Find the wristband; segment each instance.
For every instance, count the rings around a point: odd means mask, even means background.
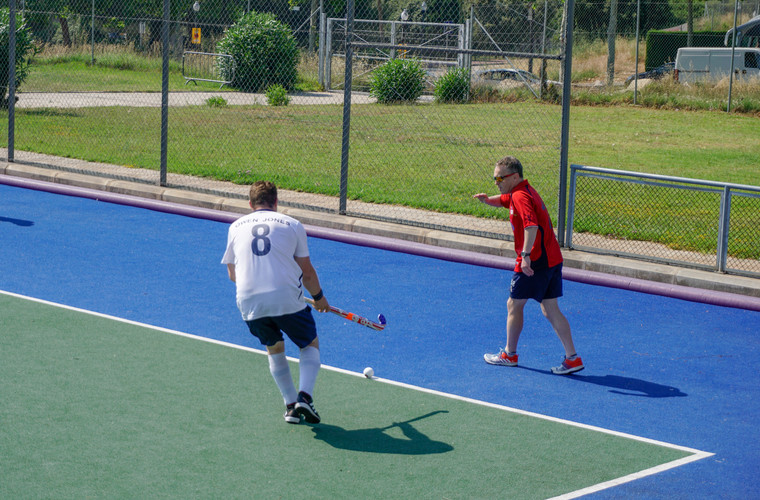
[[[523,252],[525,251],[521,252],[521,256],[524,257],[528,257],[530,256],[530,252]]]
[[[312,295],[312,299],[315,301],[317,301],[321,300],[324,296],[322,289],[320,289],[320,291],[316,294]]]

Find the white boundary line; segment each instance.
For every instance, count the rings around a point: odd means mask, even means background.
[[[372,380],[408,389],[518,414],[593,431],[686,452],[692,455],[602,483],[554,497],[549,500],[568,500],[599,491],[682,466],[715,455],[713,453],[643,437],[559,418],[457,395],[372,376]],[[147,324],[110,315],[0,290],[1,294],[120,322],[192,339],[259,354],[266,355],[266,351],[196,335]],[[363,378],[364,374],[322,364],[322,369]],[[289,361],[298,362],[298,358],[288,357]]]

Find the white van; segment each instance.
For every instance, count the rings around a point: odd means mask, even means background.
[[[675,64],[675,79],[683,83],[688,83],[700,81],[717,81],[730,75],[731,69],[731,48],[691,48],[678,48]],[[760,49],[756,48],[736,47],[734,51],[734,75],[736,79],[755,78],[760,78]]]

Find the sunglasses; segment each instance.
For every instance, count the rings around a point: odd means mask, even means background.
[[[504,180],[512,176],[517,174],[517,172],[516,172],[503,176],[494,176],[493,178],[496,183],[500,183]]]

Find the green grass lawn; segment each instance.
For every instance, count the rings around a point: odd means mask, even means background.
[[[612,108],[574,107],[571,111],[569,162],[601,167],[760,186],[757,153],[760,149],[760,121],[756,117],[705,112],[660,111],[629,107]],[[222,168],[212,174],[226,180],[250,181],[237,173],[246,171],[254,139],[260,164],[277,163],[300,157],[305,153],[289,147],[294,137],[311,146],[308,152],[310,168],[331,170],[339,154],[342,119],[340,106],[291,106],[276,108],[260,106],[211,108],[200,106],[172,109],[170,115],[171,134],[182,139],[176,150],[172,168],[181,173],[209,175],[208,169],[219,164],[217,151],[207,141],[210,134],[221,138],[228,146],[223,163],[234,168]],[[156,169],[155,160],[159,153],[159,141],[145,140],[145,130],[160,130],[160,114],[155,108],[100,108],[17,110],[16,146],[23,150]],[[352,105],[352,111],[363,129],[352,138],[358,142],[370,144],[369,155],[384,153],[387,163],[406,167],[394,173],[397,181],[418,177],[427,168],[423,161],[411,162],[402,158],[408,153],[409,143],[420,143],[443,149],[440,156],[445,157],[458,146],[447,141],[454,133],[464,143],[493,149],[492,155],[499,155],[500,137],[485,125],[505,113],[518,117],[508,104],[476,104],[455,107],[457,113],[449,112],[455,106],[433,106],[431,111],[437,114],[436,130],[431,130],[412,107],[402,106]],[[411,124],[403,132],[407,135],[402,142],[393,126],[400,122]],[[534,130],[534,135],[557,134],[550,122],[543,130]],[[352,166],[361,174],[362,162]],[[134,144],[136,148],[124,148],[124,142]],[[475,124],[471,127],[460,127],[460,123]],[[2,124],[7,130],[7,118]]]
[[[91,55],[82,53],[63,57],[54,57],[37,60],[31,67],[30,74],[26,81],[20,86],[19,91],[28,92],[160,92],[162,88],[162,62],[160,58],[147,58],[125,53],[107,54],[96,54],[94,66],[91,62]],[[188,83],[183,76],[181,61],[171,60],[169,66],[169,91],[211,91],[219,89],[220,83],[199,81]],[[295,87],[306,91],[315,89],[313,83],[306,78],[300,78]],[[235,89],[224,87],[225,91],[235,91]]]
[[[34,64],[29,79],[20,87],[19,92],[101,92],[105,91],[122,92],[161,92],[161,67],[133,70],[125,70],[117,71],[110,67],[97,64],[93,66],[82,58],[55,64]],[[219,88],[219,84],[208,82],[200,82],[187,84],[182,75],[181,67],[174,63],[169,73],[169,91],[196,90],[214,90]]]

